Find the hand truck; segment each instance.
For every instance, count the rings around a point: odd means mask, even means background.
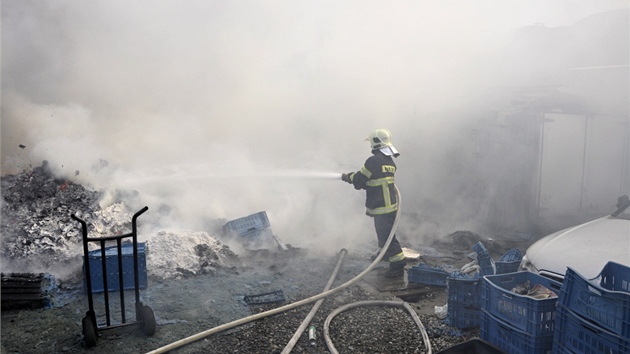
[[[147,205],[132,216],[132,232],[120,235],[104,237],[88,237],[88,229],[85,221],[72,214],[71,217],[82,224],[82,234],[84,257],[84,267],[88,299],[89,309],[82,321],[82,326],[85,346],[90,347],[95,346],[97,341],[97,331],[133,325],[139,325],[143,334],[151,336],[155,333],[157,328],[153,311],[149,306],[144,306],[140,300],[139,284],[138,249],[136,219],[142,214],[148,210]],[[102,273],[104,288],[104,297],[106,317],[106,324],[99,326],[97,323],[94,307],[92,283],[89,258],[88,246],[88,242],[99,242],[102,260]],[[105,241],[116,241],[118,268],[118,279],[122,317],[121,323],[112,325],[110,316],[109,295],[107,278]],[[122,239],[132,237],[133,247],[133,254],[136,321],[128,322],[125,317],[125,305],[123,279],[122,244]]]

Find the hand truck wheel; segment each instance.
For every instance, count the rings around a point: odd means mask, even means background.
[[[97,342],[97,338],[96,327],[95,325],[89,316],[85,316],[82,320],[83,336],[84,345],[89,348],[95,346]]]
[[[155,334],[157,328],[155,319],[154,314],[152,310],[149,306],[141,306],[139,309],[140,326],[143,333],[148,336]]]

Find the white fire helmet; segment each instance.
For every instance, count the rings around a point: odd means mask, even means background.
[[[399,154],[395,147],[393,145],[391,141],[391,132],[386,129],[375,129],[365,140],[370,142],[372,150],[379,150],[385,154],[385,155],[397,157]]]

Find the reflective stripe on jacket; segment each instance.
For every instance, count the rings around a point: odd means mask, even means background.
[[[363,167],[357,172],[352,174],[350,177],[355,189],[366,189],[366,214],[371,215],[377,215],[395,212],[398,208],[394,183],[394,175],[396,171],[396,166],[391,156],[386,155],[375,149],[372,156],[367,159]]]

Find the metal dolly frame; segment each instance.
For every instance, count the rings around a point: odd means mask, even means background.
[[[97,331],[135,325],[139,325],[143,334],[151,336],[155,333],[157,328],[154,313],[150,307],[142,304],[140,300],[139,283],[139,275],[137,241],[137,226],[136,221],[139,216],[148,210],[147,205],[132,216],[132,232],[120,235],[104,237],[88,237],[88,229],[85,221],[72,214],[71,217],[82,224],[82,236],[84,256],[84,263],[89,309],[82,321],[82,326],[85,346],[90,347],[95,346],[97,341]],[[117,245],[119,287],[122,317],[122,323],[114,325],[111,324],[105,248],[105,241],[115,241]],[[104,290],[104,297],[106,317],[106,325],[98,327],[94,308],[93,293],[89,259],[88,242],[99,242],[100,244]],[[125,317],[125,307],[123,279],[122,239],[132,237],[133,247],[134,281],[136,321],[128,322]]]

